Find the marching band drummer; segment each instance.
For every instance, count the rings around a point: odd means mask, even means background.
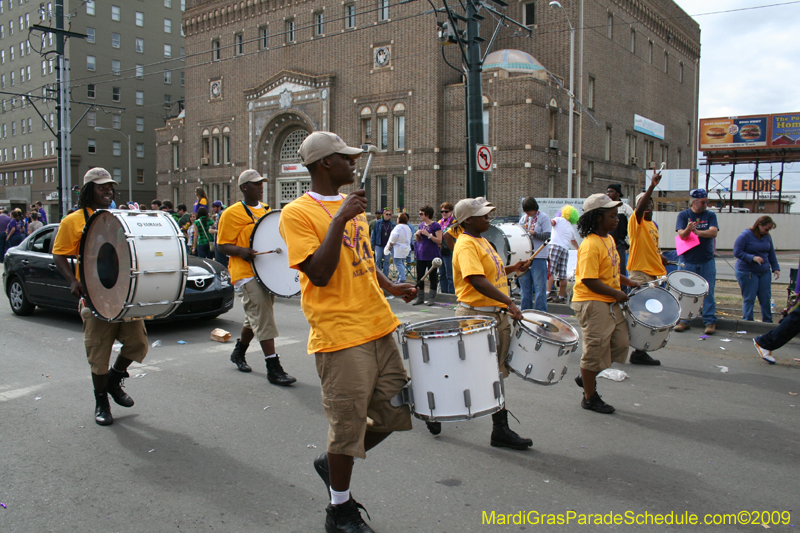
[[[661,180],[661,173],[655,173],[647,190],[636,197],[636,210],[628,220],[627,232],[630,240],[630,247],[627,266],[628,278],[635,283],[644,284],[666,275],[666,266],[668,259],[660,253],[658,228],[652,220],[654,205],[651,197],[655,188]],[[660,361],[652,358],[646,351],[635,349],[630,355],[630,364],[660,366]]]
[[[628,295],[620,289],[621,283],[634,288],[640,285],[620,274],[620,258],[616,250],[614,238],[608,234],[618,225],[617,208],[622,202],[612,200],[604,193],[595,193],[584,201],[584,213],[578,220],[578,231],[583,240],[579,248],[571,306],[582,329],[582,341],[581,374],[574,379],[584,390],[581,406],[585,409],[608,414],[616,410],[604,402],[596,391],[596,376],[603,370],[610,367],[612,362],[625,363],[629,347],[628,327],[620,304],[628,300]]]
[[[496,329],[498,337],[497,356],[500,370],[504,377],[508,377],[509,371],[505,363],[510,344],[512,329],[508,314],[516,321],[524,317],[509,295],[507,276],[511,273],[520,271],[525,261],[521,260],[515,264],[507,267],[489,242],[480,235],[491,227],[489,215],[496,208],[484,198],[474,198],[462,199],[456,204],[454,213],[463,231],[456,241],[453,253],[453,274],[458,303],[455,314],[459,317],[480,316],[492,316],[497,322]],[[492,415],[493,425],[490,441],[491,446],[525,450],[533,445],[532,439],[521,437],[508,427],[508,413],[505,408]],[[438,435],[441,431],[441,422],[425,422],[431,434]]]
[[[253,338],[257,339],[265,356],[268,380],[271,384],[286,386],[293,384],[297,380],[285,372],[276,353],[274,339],[278,334],[273,308],[275,296],[267,291],[255,278],[252,263],[256,253],[250,246],[251,235],[257,221],[271,211],[267,204],[262,203],[264,183],[268,179],[261,176],[256,170],[249,169],[242,172],[238,179],[238,185],[244,199],[223,211],[218,222],[217,239],[217,246],[220,252],[230,257],[229,270],[234,287],[242,290],[242,302],[245,313],[245,317],[240,336],[231,355],[231,361],[243,372],[251,372],[251,368],[246,362],[245,353]]]
[[[65,217],[59,225],[52,251],[55,265],[70,285],[70,292],[81,299],[80,312],[83,322],[84,342],[88,361],[90,365],[96,402],[95,420],[98,425],[111,425],[113,421],[108,399],[109,393],[116,403],[125,407],[133,407],[134,401],[121,387],[123,379],[128,377],[127,368],[134,361],[142,363],[148,351],[148,341],[144,321],[110,322],[98,318],[82,303],[85,292],[79,278],[79,266],[77,260],[74,273],[68,262],[68,256],[78,256],[83,229],[90,216],[98,209],[109,209],[115,195],[114,187],[116,183],[105,169],[97,167],[89,170],[84,177],[84,184],[80,191],[76,210]],[[113,367],[109,369],[110,358],[115,338],[123,345]]]
[[[355,161],[362,153],[360,148],[349,147],[337,134],[317,131],[304,140],[298,152],[311,177],[311,190],[284,207],[280,221],[280,232],[288,246],[289,266],[300,271],[303,311],[310,325],[308,352],[314,354],[321,383],[322,404],[329,423],[327,450],[314,461],[314,466],[330,493],[331,504],[327,506],[325,528],[328,533],[373,532],[360,515],[361,505],[349,494],[354,457],[366,458],[366,453],[393,432],[412,429],[409,405],[393,406],[390,401],[407,384],[407,376],[400,353],[392,335],[399,324],[381,289],[408,302],[417,292],[411,283],[394,284],[376,267],[370,244],[368,225],[364,214],[367,203],[364,189],[360,189],[346,196],[339,193],[339,188],[355,182]]]

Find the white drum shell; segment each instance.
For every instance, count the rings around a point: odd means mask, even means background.
[[[552,385],[558,383],[567,372],[567,364],[569,357],[578,347],[578,333],[570,324],[546,313],[525,311],[524,315],[528,318],[537,319],[537,315],[545,315],[558,321],[558,326],[568,328],[574,335],[574,341],[564,342],[557,342],[543,335],[539,335],[532,329],[523,327],[521,322],[515,325],[506,362],[506,366],[515,374],[524,379],[540,385]]]
[[[527,231],[519,223],[503,223],[501,224],[493,225],[502,235],[502,242],[498,242],[499,238],[499,234],[495,233],[490,233],[484,236],[492,242],[506,265],[511,265],[521,260],[528,260],[534,251],[533,243]]]
[[[462,334],[425,335],[420,338],[410,338],[401,330],[401,344],[404,358],[408,359],[411,381],[409,385],[411,409],[417,418],[430,421],[454,421],[471,419],[491,414],[504,408],[504,395],[502,378],[497,360],[494,321],[489,317],[469,317],[469,319],[486,319],[491,325],[483,329]],[[420,324],[411,324],[404,327],[414,327]],[[463,347],[460,351],[459,342]],[[454,319],[439,319],[450,321]]]
[[[708,284],[705,279],[701,276],[693,272],[681,270],[677,270],[670,273],[667,277],[667,289],[675,296],[679,303],[681,308],[681,312],[680,316],[681,320],[691,320],[692,317],[701,316],[705,297],[708,293]],[[687,289],[679,282],[679,278],[688,276],[692,278],[700,288],[687,292]]]
[[[280,214],[282,210],[273,210],[268,213],[258,220],[251,235],[251,247],[258,252],[273,250],[280,250],[280,252],[257,255],[252,264],[256,279],[266,289],[271,293],[281,297],[293,297],[300,293],[299,271],[289,267],[288,258],[288,248],[279,231]]]
[[[680,320],[680,316],[674,316],[674,321],[668,323],[660,327],[656,327],[646,324],[637,318],[626,306],[624,310],[624,316],[628,325],[630,344],[633,348],[650,352],[658,350],[666,346],[672,330]],[[668,295],[677,300],[672,293],[663,289],[657,288],[652,290],[659,290],[664,294]],[[635,291],[630,296],[634,297]]]
[[[81,279],[87,293],[87,304],[98,317],[108,321],[125,321],[166,317],[175,311],[182,301],[188,273],[185,239],[173,218],[165,212],[145,212],[122,210],[100,210],[93,214],[85,228],[80,251]],[[107,250],[113,247],[117,257],[119,273],[113,286],[104,285],[99,274],[100,265],[97,260],[102,246]]]

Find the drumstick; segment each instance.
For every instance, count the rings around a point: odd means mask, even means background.
[[[269,254],[272,253],[282,253],[282,249],[280,248],[275,248],[277,249],[266,251],[260,252],[256,252],[255,255]]]
[[[362,145],[362,150],[369,154],[368,158],[362,178],[360,188],[364,189],[369,170],[372,162],[373,154],[379,151],[376,145]]]
[[[442,260],[439,258],[434,258],[432,262],[432,266],[428,269],[424,275],[418,280],[417,284],[423,283],[424,281],[428,276],[434,269],[438,269],[442,264]]]
[[[523,265],[523,269],[527,267],[524,265],[529,265],[532,261],[539,253],[543,248],[549,244],[550,240],[551,239],[547,239],[531,256]],[[515,278],[519,276],[519,272],[518,272],[516,273],[515,274]]]

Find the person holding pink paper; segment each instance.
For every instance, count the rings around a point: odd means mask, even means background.
[[[715,334],[717,318],[715,314],[716,306],[714,293],[716,276],[716,266],[714,256],[714,242],[719,230],[716,214],[707,210],[708,198],[706,190],[702,189],[696,189],[689,192],[692,199],[690,208],[679,213],[676,223],[676,230],[680,239],[689,244],[697,237],[700,243],[685,250],[682,255],[685,265],[683,269],[696,273],[705,279],[709,287],[709,291],[705,298],[703,308],[703,319],[705,326],[705,335]],[[678,332],[690,329],[689,321],[681,321],[673,330]]]

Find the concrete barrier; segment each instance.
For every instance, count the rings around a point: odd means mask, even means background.
[[[720,230],[716,242],[716,250],[733,250],[734,241],[745,228],[750,228],[761,215],[753,213],[716,213]],[[800,214],[769,214],[777,225],[777,229],[772,230],[771,234],[776,250],[800,250]],[[659,241],[662,249],[675,249],[675,228],[678,212],[654,212],[653,219],[659,227]]]

